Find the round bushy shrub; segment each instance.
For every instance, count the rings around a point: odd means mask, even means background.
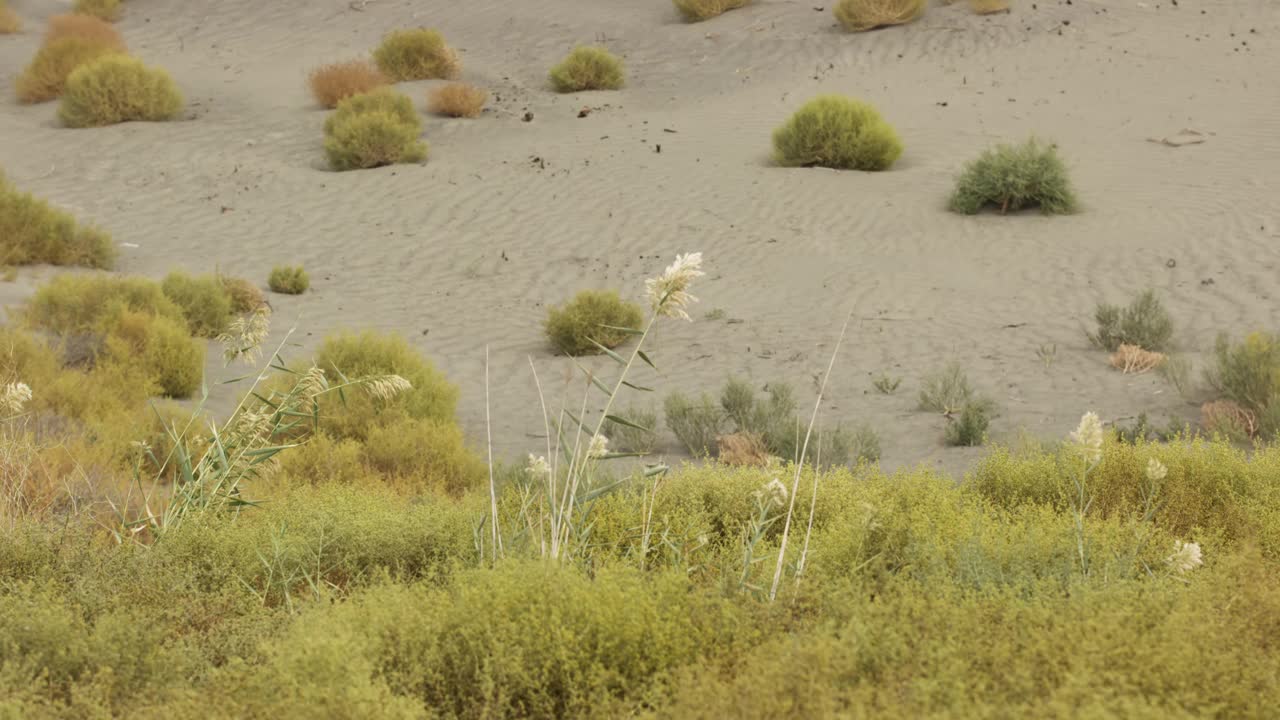
[[[245,279],[219,275],[218,278],[231,303],[232,311],[238,314],[251,313],[267,303],[261,290]]]
[[[59,97],[63,92],[69,76],[76,68],[104,56],[122,53],[124,48],[81,37],[64,37],[43,45],[15,83],[15,92],[19,101],[28,104],[48,101]]]
[[[603,47],[595,46],[581,46],[576,48],[560,63],[551,69],[549,75],[550,83],[556,92],[567,93],[589,90],[611,90],[621,88],[625,79],[622,61]]]
[[[122,15],[122,0],[76,0],[73,9],[74,13],[93,16],[103,20],[115,22]]]
[[[842,27],[851,32],[860,32],[886,26],[904,24],[919,18],[926,10],[926,0],[839,0],[833,8],[835,17]]]
[[[1020,145],[1003,144],[988,150],[964,168],[949,202],[949,209],[964,214],[975,214],[987,206],[998,208],[1002,214],[1035,205],[1045,214],[1067,214],[1077,210],[1077,202],[1065,165],[1058,155],[1054,145],[1044,145],[1033,138]]]
[[[51,16],[44,37],[44,43],[48,44],[65,37],[76,37],[119,49],[122,53],[126,51],[126,45],[119,31],[109,23],[95,16],[75,13]]]
[[[843,96],[827,95],[815,98],[804,105],[782,126],[773,133],[774,157],[778,165],[796,167],[820,167],[877,171],[889,169],[902,153],[903,146],[896,132],[871,105]]]
[[[163,121],[172,119],[180,113],[184,105],[183,98],[169,74],[161,69],[147,67],[137,59],[121,55],[110,55],[90,62],[78,68],[68,77],[58,116],[69,128],[95,127],[131,121]]]
[[[309,276],[301,266],[276,266],[270,273],[268,279],[268,286],[273,293],[288,294],[296,295],[304,293],[309,287]]]
[[[163,294],[181,308],[191,333],[197,336],[209,338],[216,337],[226,330],[232,319],[232,303],[230,295],[219,278],[211,275],[198,277],[175,271],[164,278],[161,285]]]
[[[354,95],[340,101],[335,112],[330,114],[324,125],[324,133],[330,134],[340,125],[358,115],[376,112],[386,112],[394,115],[399,122],[414,127],[416,131],[421,132],[422,122],[409,97],[389,87],[381,87],[370,91]]]
[[[447,45],[439,32],[431,29],[419,28],[395,31],[387,35],[374,53],[374,59],[381,71],[395,81],[406,81],[441,78],[448,79],[456,77],[460,69],[456,53]]]
[[[342,384],[344,377],[350,380],[393,374],[408,380],[412,388],[388,400],[373,399],[364,390],[346,389],[340,398],[334,391],[323,396],[321,414],[323,426],[336,438],[365,439],[372,429],[408,419],[453,422],[459,390],[428,360],[418,353],[400,336],[365,332],[360,334],[344,333],[327,338],[317,353],[316,365],[325,371],[331,385]]]
[[[427,157],[428,146],[419,139],[420,131],[413,126],[401,122],[397,116],[384,111],[376,111],[353,116],[346,120],[335,124],[332,131],[325,139],[324,148],[331,167],[335,170],[341,171],[382,167],[393,164],[420,162]]]
[[[480,115],[488,98],[488,91],[463,83],[448,83],[432,91],[428,98],[431,111],[437,114],[449,117],[466,118],[474,118]]]
[[[309,77],[309,84],[313,95],[318,103],[325,108],[334,108],[344,99],[388,85],[388,78],[374,65],[366,60],[353,60],[323,66],[312,72]]]
[[[550,308],[544,331],[554,347],[568,355],[600,354],[601,350],[595,343],[611,348],[618,346],[630,338],[630,333],[615,328],[638,328],[643,319],[643,313],[638,305],[622,300],[616,291],[589,290],[578,293],[566,306]]]
[[[120,309],[112,314],[105,322],[104,355],[112,362],[128,365],[136,362],[155,384],[159,393],[167,397],[182,398],[190,397],[200,386],[203,375],[205,355],[205,344],[191,337],[185,323],[168,317],[153,315],[143,311]]]
[[[18,191],[0,175],[0,252],[8,263],[14,265],[45,263],[56,265],[81,265],[109,270],[113,265],[116,257],[115,245],[106,233],[91,227],[81,226],[68,214],[29,194]]]
[[[463,434],[454,422],[434,420],[407,420],[372,429],[365,440],[363,455],[369,466],[394,484],[410,481],[416,491],[430,490],[455,495],[460,495],[478,486],[486,473],[486,465],[465,444]]]
[[[673,0],[675,6],[685,20],[689,22],[701,21],[715,17],[729,10],[739,8],[748,4],[752,0]]]

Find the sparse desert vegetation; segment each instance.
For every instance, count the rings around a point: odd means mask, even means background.
[[[448,83],[432,90],[429,95],[428,102],[431,112],[448,117],[467,118],[479,117],[488,99],[488,92],[483,89],[463,83]]]
[[[583,290],[562,306],[549,308],[544,330],[552,345],[563,353],[574,356],[602,353],[602,348],[612,349],[620,345],[633,335],[641,331],[642,311],[636,304],[623,300],[615,290]]]
[[[621,59],[609,52],[606,48],[599,46],[580,46],[573,49],[567,57],[549,71],[550,86],[557,92],[568,93],[592,90],[615,90],[621,88],[625,81],[625,72]]]
[[[408,97],[389,88],[379,88],[370,92],[352,96],[342,101],[326,121],[324,148],[331,167],[339,171],[374,168],[395,164],[419,162],[426,159],[429,147],[420,138],[422,131],[422,122]]]
[[[687,22],[696,22],[706,20],[720,15],[730,10],[740,8],[749,4],[752,0],[673,0],[676,9]]]
[[[304,268],[300,266],[278,266],[273,268],[268,277],[268,286],[272,292],[283,294],[296,295],[302,294],[309,289],[310,285],[309,277]]]
[[[455,51],[446,44],[442,35],[437,31],[424,28],[393,31],[387,35],[372,55],[380,71],[393,81],[403,81],[433,79],[452,79],[460,72],[460,65]]]
[[[986,151],[976,160],[966,166],[957,180],[949,205],[953,211],[965,214],[975,214],[988,207],[993,207],[1002,214],[1036,206],[1046,215],[1073,213],[1079,207],[1064,163],[1058,155],[1056,146],[1044,144],[1033,138],[1019,145],[1003,144]]]
[[[837,95],[825,95],[813,99],[798,109],[790,119],[773,133],[774,159],[779,165],[793,167],[820,167],[874,171],[888,170],[903,152],[903,145],[896,132],[870,105],[855,99]]]
[[[924,14],[926,7],[926,0],[838,0],[832,9],[837,20],[844,29],[851,32],[862,32],[882,27],[905,24],[915,20]]]
[[[352,60],[323,66],[312,71],[308,78],[308,83],[313,96],[318,104],[325,108],[336,108],[341,101],[353,96],[366,93],[389,84],[389,80],[375,64],[366,60]]]
[[[96,127],[131,121],[148,121],[152,122],[172,120],[181,112],[185,104],[183,97],[170,75],[162,69],[148,67],[137,59],[121,55],[108,55],[81,65],[68,77],[58,112],[59,118],[70,128]]]
[[[56,209],[46,202],[16,188],[0,173],[0,262],[6,265],[25,265],[37,263],[56,265],[81,265],[92,268],[109,269],[113,266],[117,255],[115,244],[105,232],[79,223],[66,212]]]
[[[1100,348],[1112,352],[1117,352],[1121,345],[1129,345],[1148,351],[1162,353],[1171,349],[1174,328],[1172,319],[1153,289],[1148,289],[1141,292],[1125,307],[1100,302],[1095,311],[1096,331],[1087,334],[1091,343]]]
[[[1209,428],[1226,424],[1238,427],[1244,435],[1251,437],[1260,435],[1269,440],[1276,439],[1280,429],[1280,338],[1267,332],[1255,332],[1246,336],[1241,342],[1233,343],[1225,335],[1218,338],[1214,350],[1214,364],[1205,372],[1209,383],[1221,397],[1212,412],[1205,411]]]

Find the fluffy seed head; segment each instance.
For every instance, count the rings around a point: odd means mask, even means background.
[[[0,408],[12,415],[20,413],[32,397],[32,390],[26,383],[20,381],[8,383],[0,391]]]
[[[677,255],[676,259],[659,277],[646,279],[646,292],[653,310],[660,315],[691,320],[685,308],[691,303],[698,299],[686,291],[694,280],[706,274],[701,270],[702,256],[700,252]]]
[[[1095,412],[1087,412],[1082,418],[1076,430],[1070,435],[1071,439],[1077,446],[1083,457],[1090,463],[1097,463],[1102,457],[1103,431],[1101,422]]]
[[[1148,462],[1146,470],[1146,474],[1149,480],[1153,481],[1161,481],[1167,476],[1168,468],[1156,458],[1151,458]]]
[[[1181,541],[1175,541],[1175,551],[1165,561],[1175,570],[1179,572],[1187,572],[1203,564],[1201,547],[1196,543],[1185,543]]]

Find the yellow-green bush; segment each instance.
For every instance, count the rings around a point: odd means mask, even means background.
[[[232,300],[221,279],[215,275],[193,276],[183,272],[175,271],[166,276],[160,286],[165,296],[180,308],[186,320],[191,334],[212,339],[225,331],[233,317]]]
[[[595,46],[579,46],[572,50],[567,57],[549,71],[549,79],[552,87],[556,92],[569,93],[590,90],[615,90],[623,87],[625,76],[622,60],[603,47]]]
[[[38,263],[57,265],[80,265],[110,270],[116,258],[116,248],[108,235],[97,229],[79,225],[70,215],[27,193],[21,192],[11,185],[0,174],[0,262],[7,265],[22,265]]]
[[[421,120],[408,97],[386,87],[371,92],[353,96],[340,102],[336,111],[326,120],[324,148],[331,167],[338,171],[380,167],[392,164],[418,162],[427,158],[428,146],[419,139],[422,131]]]
[[[184,101],[174,82],[166,71],[156,68],[149,68],[136,58],[120,55],[111,55],[93,60],[78,67],[68,76],[59,109],[59,117],[66,126],[76,128],[95,127],[131,121],[164,121],[174,119],[183,109]]]
[[[917,19],[924,14],[926,7],[926,0],[838,0],[833,8],[834,15],[844,29],[853,32],[862,32],[876,28],[909,23]]]
[[[903,151],[902,143],[894,129],[870,105],[851,98],[835,95],[826,95],[815,98],[798,109],[790,119],[773,133],[774,159],[779,165],[794,167],[820,167],[876,171],[889,169]]]
[[[270,273],[268,279],[268,285],[271,291],[276,293],[296,295],[304,293],[309,287],[309,276],[301,266],[276,266]]]
[[[104,328],[103,355],[118,363],[138,363],[145,376],[153,380],[162,395],[177,398],[188,398],[199,389],[203,376],[205,353],[204,344],[192,338],[185,321],[178,321],[141,311],[121,309],[109,318]]]
[[[24,103],[37,103],[52,100],[61,95],[72,72],[80,66],[105,56],[123,53],[123,48],[81,37],[65,37],[45,44],[39,49],[31,62],[18,77],[15,83],[15,90],[18,100]]]
[[[600,354],[600,350],[596,343],[608,348],[616,347],[626,341],[633,334],[616,328],[639,330],[644,315],[638,305],[622,300],[616,291],[586,290],[579,293],[562,307],[551,307],[545,325],[545,331],[550,342],[558,350],[568,355]]]
[[[75,13],[90,15],[104,20],[114,22],[122,15],[122,0],[76,0],[73,9]]]
[[[165,296],[160,284],[143,278],[94,275],[58,275],[39,288],[28,303],[26,316],[36,326],[58,334],[83,333],[101,330],[103,322],[120,308],[137,311],[186,323],[181,309]]]
[[[675,6],[685,20],[689,22],[697,22],[715,17],[729,10],[744,7],[752,0],[673,0]]]
[[[390,374],[398,375],[409,381],[413,388],[389,400],[377,399],[360,390],[347,390],[339,398],[335,392],[327,394],[321,402],[321,425],[336,438],[352,438],[363,440],[375,429],[410,419],[453,422],[459,392],[432,363],[414,350],[398,334],[358,333],[341,333],[327,338],[316,354],[316,364],[326,372],[332,385],[340,384],[344,377],[352,380]]]
[[[460,69],[456,53],[444,41],[443,37],[438,31],[422,28],[390,32],[372,55],[382,73],[395,81],[406,81],[441,78],[450,79],[456,77]]]
[[[459,495],[478,486],[486,476],[486,466],[466,445],[462,432],[453,421],[427,420],[407,420],[371,429],[364,443],[363,456],[370,467],[395,485],[415,487],[419,492],[426,488],[438,493]]]
[[[965,214],[975,214],[987,207],[993,207],[1004,213],[1037,206],[1043,214],[1065,214],[1075,212],[1078,205],[1066,168],[1054,145],[1043,145],[1033,138],[1019,145],[1003,144],[986,151],[976,160],[968,164],[961,173],[949,202],[950,210]]]

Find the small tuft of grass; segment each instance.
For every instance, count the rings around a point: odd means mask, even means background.
[[[115,54],[96,59],[77,68],[68,77],[58,114],[64,125],[75,128],[96,127],[132,121],[165,121],[174,119],[184,108],[184,99],[170,75],[162,69],[148,67],[136,58]]]
[[[674,5],[684,19],[688,22],[696,22],[706,20],[720,15],[729,10],[744,7],[752,0],[673,0]]]
[[[302,266],[278,266],[273,268],[268,277],[268,286],[272,292],[283,294],[298,295],[303,293],[309,289],[309,277]]]
[[[460,65],[455,51],[447,45],[439,32],[431,29],[417,28],[390,32],[373,54],[377,67],[388,77],[397,82],[430,79],[451,79],[457,76],[460,70]]]
[[[119,19],[123,13],[122,0],[76,0],[73,9],[74,13],[92,16],[106,21],[113,22]]]
[[[1166,352],[1170,349],[1174,323],[1153,289],[1148,289],[1137,295],[1126,308],[1100,302],[1094,311],[1098,328],[1095,334],[1086,333],[1091,343],[1100,348],[1112,352],[1117,351],[1122,344],[1133,345],[1147,351]]]
[[[1045,215],[1074,213],[1079,207],[1064,163],[1058,155],[1056,145],[1046,145],[1033,138],[1019,145],[1002,144],[987,150],[976,160],[969,163],[960,174],[949,202],[949,208],[955,212],[972,215],[987,207],[995,207],[1001,214],[1037,206]]]
[[[486,90],[463,83],[447,83],[434,89],[429,93],[428,102],[431,112],[448,117],[463,118],[472,118],[479,117],[489,96]]]
[[[919,409],[950,415],[959,412],[974,399],[975,395],[965,372],[959,363],[954,361],[925,378],[919,396]]]
[[[887,374],[882,374],[873,381],[873,387],[882,394],[886,395],[890,395],[896,392],[902,381],[902,377],[892,377]]]
[[[45,102],[58,98],[64,91],[68,78],[75,69],[101,57],[124,52],[124,48],[81,37],[64,37],[42,45],[32,60],[15,81],[15,95],[20,102],[30,104]]]
[[[774,159],[777,164],[787,167],[819,167],[873,171],[887,170],[899,158],[903,150],[902,142],[892,127],[868,104],[846,96],[824,95],[812,99],[797,110],[792,117],[773,133]]]
[[[881,27],[904,24],[914,21],[924,14],[926,7],[926,0],[839,0],[832,9],[837,20],[844,29],[851,32],[862,32]]]
[[[579,293],[562,307],[551,307],[545,325],[545,332],[552,345],[561,352],[573,356],[602,353],[598,345],[613,349],[631,337],[643,320],[643,312],[637,304],[623,300],[615,290],[586,290]]]
[[[551,69],[549,73],[550,84],[555,91],[561,93],[569,93],[590,90],[615,90],[621,88],[625,81],[625,73],[621,59],[609,52],[606,48],[598,46],[580,46],[573,49],[565,59]]]
[[[353,96],[366,93],[389,84],[389,80],[376,65],[367,60],[351,60],[322,66],[312,71],[308,77],[308,84],[313,96],[318,104],[325,108],[334,109],[341,101]]]
[[[79,225],[70,215],[29,194],[18,191],[0,173],[0,263],[8,265],[24,265],[42,263],[57,265],[79,265],[102,269],[113,268],[117,253],[115,245],[106,233],[94,228]]]

